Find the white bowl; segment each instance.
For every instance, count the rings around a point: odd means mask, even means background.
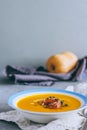
[[[13,95],[9,98],[8,102],[9,106],[10,106],[15,109],[20,111],[23,115],[24,117],[35,122],[42,123],[47,123],[53,120],[60,118],[65,118],[71,116],[71,114],[76,114],[76,113],[81,111],[85,109],[87,106],[87,97],[79,93],[72,92],[65,90],[58,89],[48,88],[42,88],[38,89],[38,88],[36,89],[32,89],[20,92]],[[22,98],[26,96],[28,96],[34,94],[41,94],[44,93],[57,93],[66,94],[74,97],[78,99],[79,101],[80,99],[81,105],[78,109],[77,109],[64,112],[49,112],[51,113],[47,112],[37,112],[25,110],[18,108],[18,106],[16,104],[17,101]]]

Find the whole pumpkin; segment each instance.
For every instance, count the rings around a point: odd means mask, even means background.
[[[49,72],[54,73],[67,73],[74,69],[74,68],[76,65],[78,61],[78,57],[73,53],[68,51],[64,52],[63,52],[59,54],[53,55],[48,58],[46,62],[46,67]]]

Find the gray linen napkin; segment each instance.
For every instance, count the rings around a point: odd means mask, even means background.
[[[5,74],[9,79],[9,80],[14,82],[12,83],[26,84],[31,85],[46,86],[50,86],[54,84],[55,82],[64,81],[85,81],[83,80],[87,79],[87,57],[85,57],[83,58],[78,60],[78,62],[75,68],[70,72],[66,74],[59,74],[49,73],[44,67],[40,66],[35,68],[36,67],[32,67],[26,68],[28,67],[22,67],[7,65],[5,68]]]
[[[14,110],[12,111],[0,113],[0,120],[4,120],[9,122],[12,121],[10,122],[15,122],[19,127],[20,128],[22,129],[20,130],[83,130],[83,129],[86,119],[78,114],[71,115],[71,117],[63,119],[59,119],[52,121],[51,122],[47,124],[43,124],[35,123],[24,118],[20,112],[18,111]]]

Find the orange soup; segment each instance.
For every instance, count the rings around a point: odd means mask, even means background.
[[[81,106],[81,102],[77,99],[75,97],[64,94],[49,93],[44,93],[46,94],[33,94],[29,96],[25,96],[25,97],[18,100],[17,103],[17,107],[21,109],[30,111],[39,112],[63,112],[77,109],[78,108]],[[51,109],[44,107],[38,103],[38,102],[43,100],[51,96],[52,96],[61,100],[64,101],[65,104],[68,104],[59,108],[53,109]]]

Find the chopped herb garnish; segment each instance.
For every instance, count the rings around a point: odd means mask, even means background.
[[[65,103],[64,100],[60,100],[60,99],[53,96],[50,96],[45,99],[40,101],[38,101],[39,106],[40,105],[41,105],[46,108],[55,109],[60,108],[66,106],[67,106],[69,105]]]

